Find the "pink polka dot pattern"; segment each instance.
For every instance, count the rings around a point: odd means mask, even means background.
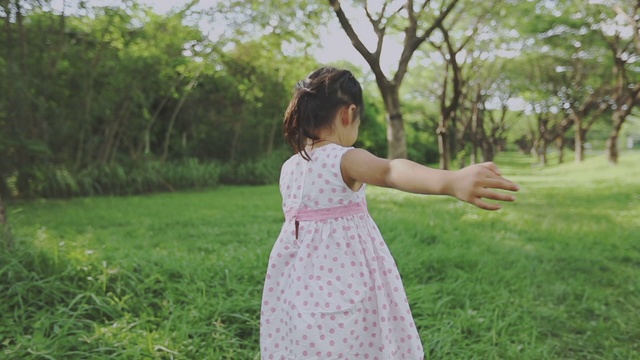
[[[294,220],[286,221],[270,255],[263,293],[260,325],[261,353],[262,359],[362,359],[377,360],[404,359],[424,359],[423,350],[396,265],[376,225],[367,212],[354,215],[317,221],[300,221],[297,239]],[[344,184],[340,170],[340,162],[343,154],[350,149],[331,144],[310,152],[313,161],[307,162],[298,155],[291,157],[282,167],[280,185],[285,213],[293,209],[322,209],[365,201],[365,189],[354,192]]]

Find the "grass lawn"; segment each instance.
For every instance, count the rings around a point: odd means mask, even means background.
[[[187,192],[146,196],[41,200],[9,205],[9,215],[17,241],[15,251],[0,253],[0,359],[257,359],[260,296],[269,252],[283,222],[277,186],[225,187],[205,192]],[[556,165],[545,168],[532,167],[530,158],[508,154],[497,159],[504,173],[522,186],[518,201],[497,212],[486,212],[448,198],[417,196],[374,187],[368,189],[369,206],[399,265],[428,359],[640,359],[640,154],[623,153],[619,166],[611,167],[601,156],[579,164]]]

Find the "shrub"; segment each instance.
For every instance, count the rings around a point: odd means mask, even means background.
[[[219,184],[221,165],[217,163],[201,163],[196,159],[190,158],[182,160],[163,164],[158,161],[141,161],[128,164],[120,164],[116,163],[95,165],[75,172],[68,169],[63,166],[45,165],[36,168],[33,187],[35,196],[50,198],[66,198],[76,196],[115,195],[127,195],[180,190],[213,188]]]
[[[176,163],[171,166],[161,167],[161,173],[164,179],[170,184],[177,189],[189,189],[193,188],[198,189],[217,187],[220,174],[220,166],[215,163],[200,163],[196,158],[189,158]]]
[[[254,160],[241,163],[229,163],[224,165],[221,170],[220,182],[225,184],[244,185],[257,185],[274,184],[278,182],[282,164],[290,155],[289,151],[282,150],[273,153],[271,156],[267,156]]]
[[[244,162],[232,162],[224,164],[216,162],[202,162],[194,158],[190,158],[164,163],[154,160],[137,161],[124,164],[119,163],[99,164],[77,171],[71,170],[63,165],[44,164],[36,167],[32,182],[33,196],[49,198],[66,198],[81,196],[113,195],[117,196],[169,191],[214,188],[220,184],[241,185],[261,185],[278,183],[281,165],[290,155],[289,151],[281,150],[275,152],[270,156]]]
[[[33,181],[35,186],[32,186],[33,191],[36,195],[47,194],[43,196],[55,194],[59,197],[69,197],[79,192],[80,188],[76,176],[62,166],[47,165],[35,168]]]

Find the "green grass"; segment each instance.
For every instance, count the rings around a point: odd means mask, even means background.
[[[283,220],[277,186],[253,187],[223,187],[207,192],[189,192],[143,196],[45,200],[11,204],[9,214],[18,243],[14,252],[0,254],[0,359],[257,359],[260,294],[268,256]],[[523,186],[516,202],[497,212],[485,212],[449,198],[416,196],[386,189],[369,188],[369,207],[398,262],[428,359],[640,359],[640,189],[640,154],[622,154],[620,166],[610,167],[604,158],[593,158],[583,163],[540,168],[532,166],[529,158],[509,154],[497,159],[504,173]]]

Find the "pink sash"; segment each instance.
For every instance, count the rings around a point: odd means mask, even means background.
[[[285,216],[288,219],[294,219],[296,228],[296,240],[298,237],[299,221],[318,221],[338,218],[342,217],[367,213],[367,208],[366,203],[363,201],[355,203],[327,208],[315,209],[290,209],[286,211]]]

